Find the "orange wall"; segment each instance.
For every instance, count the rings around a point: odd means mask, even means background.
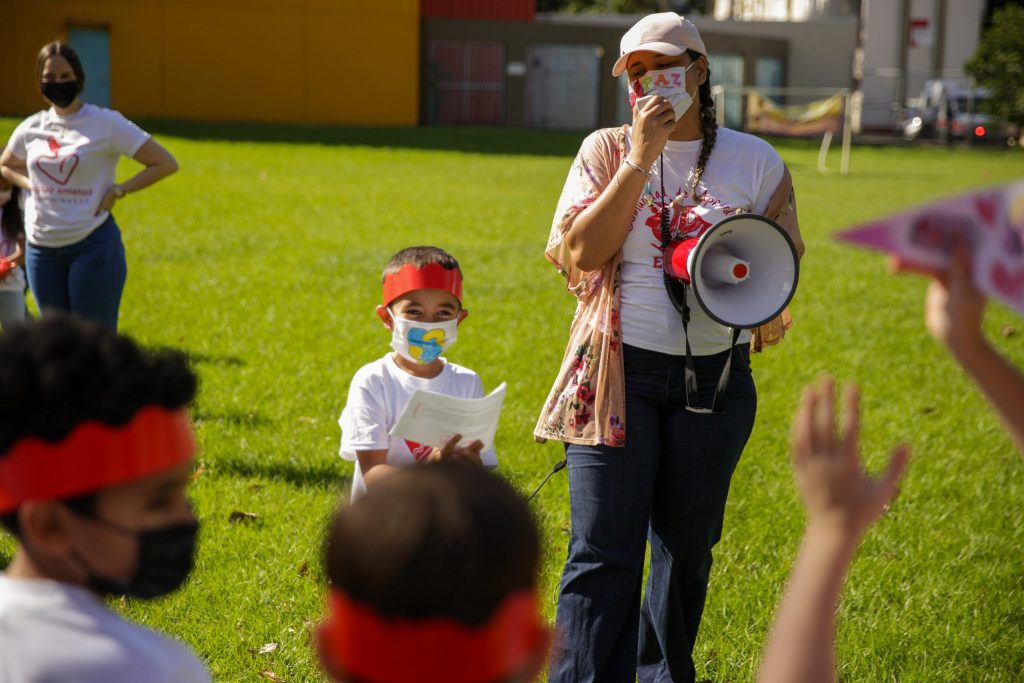
[[[395,125],[415,125],[418,118],[419,32],[418,0],[0,0],[0,59],[6,67],[0,81],[0,112],[23,115],[45,107],[34,82],[34,59],[39,48],[48,41],[64,37],[70,25],[109,27],[111,60],[111,106],[130,117],[239,121]]]

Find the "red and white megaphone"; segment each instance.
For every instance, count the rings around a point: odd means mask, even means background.
[[[794,295],[799,275],[799,259],[794,243],[781,226],[766,217],[754,214],[737,214],[720,220],[699,237],[672,243],[665,253],[665,271],[672,277],[691,286],[701,308],[715,321],[732,328],[755,328],[778,316]]]

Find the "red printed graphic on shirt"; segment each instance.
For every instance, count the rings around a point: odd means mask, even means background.
[[[52,135],[48,140],[50,155],[38,157],[35,163],[38,170],[44,175],[60,185],[66,185],[77,168],[79,161],[78,155],[74,153],[62,156],[60,144]]]
[[[749,207],[733,207],[719,200],[706,191],[692,195],[680,188],[674,194],[666,193],[665,197],[675,197],[675,206],[671,201],[665,202],[660,191],[655,191],[640,197],[634,210],[630,231],[641,220],[651,232],[655,240],[649,244],[658,252],[652,255],[652,268],[662,270],[661,245],[661,220],[662,208],[668,204],[671,213],[670,226],[670,241],[674,242],[690,238],[701,237],[721,217],[730,216],[740,211],[747,211]]]
[[[404,440],[410,452],[413,456],[416,462],[420,462],[430,455],[433,449],[430,445],[423,444],[406,439]]]
[[[698,207],[690,205],[691,206],[671,207],[670,240],[675,241],[688,237],[701,236],[712,224],[705,220],[694,210]],[[661,214],[664,204],[652,203],[648,207],[651,215],[646,218],[645,223],[655,237],[659,250],[661,241]]]

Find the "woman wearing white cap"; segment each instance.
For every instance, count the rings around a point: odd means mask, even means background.
[[[561,652],[552,663],[548,680],[562,683],[655,681],[692,683],[697,677],[691,656],[705,600],[714,544],[719,540],[730,479],[752,429],[756,410],[756,393],[749,365],[749,331],[736,337],[697,306],[690,306],[687,334],[698,391],[690,396],[701,409],[710,405],[727,360],[732,362],[718,399],[725,412],[687,411],[686,348],[682,319],[667,292],[661,258],[666,242],[700,234],[723,217],[740,212],[762,213],[780,223],[803,253],[789,174],[778,154],[764,140],[716,126],[706,48],[693,24],[671,12],[646,16],[624,35],[613,75],[628,74],[633,125],[596,131],[585,140],[569,174],[556,211],[546,255],[558,267],[579,302],[565,357],[534,434],[539,439],[555,439],[566,443],[573,528],[557,608]],[[643,604],[640,599],[646,543],[649,537],[652,561]]]

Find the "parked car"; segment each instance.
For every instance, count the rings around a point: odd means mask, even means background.
[[[932,138],[948,140],[966,140],[974,142],[993,142],[1001,144],[1015,144],[1019,133],[1013,126],[995,119],[984,111],[984,103],[992,96],[988,90],[981,88],[971,88],[952,80],[928,80],[925,85],[920,96],[911,101],[909,107],[904,111],[899,124],[900,131],[905,139]]]

